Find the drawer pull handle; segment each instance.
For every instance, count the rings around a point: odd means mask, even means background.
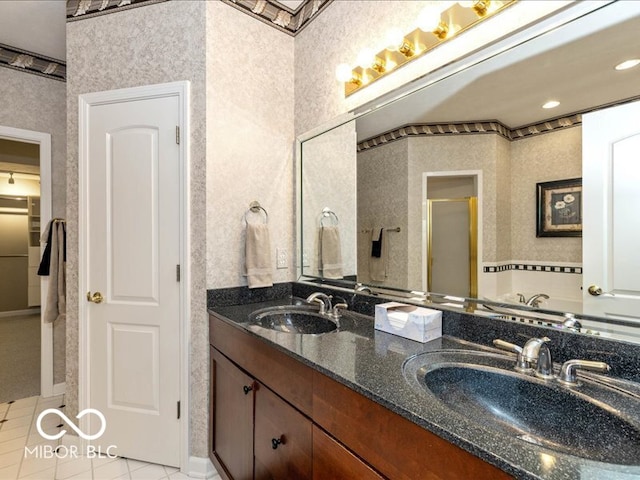
[[[282,437],[282,436],[279,438],[272,438],[271,442],[272,444],[272,449],[277,449],[280,444],[284,444]]]
[[[253,387],[251,386],[245,386],[247,385],[243,386],[243,391],[245,395],[249,394],[253,389]]]

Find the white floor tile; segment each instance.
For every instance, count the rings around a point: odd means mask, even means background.
[[[109,463],[94,468],[93,473],[93,480],[112,480],[121,476],[126,475],[127,478],[129,478],[129,469],[127,465],[127,461],[119,458]]]
[[[23,436],[11,440],[0,443],[0,454],[3,454],[17,450],[24,449],[26,438]]]
[[[181,472],[177,472],[175,473],[174,473],[169,476],[170,480],[191,480],[191,477],[190,477],[186,475]]]
[[[86,477],[91,478],[92,465],[91,460],[85,457],[75,459],[62,463],[58,463],[56,471],[56,480],[65,480],[84,472],[89,474]]]
[[[8,409],[8,404],[4,403],[2,404],[0,404],[0,419],[4,419],[4,415]]]
[[[30,415],[18,418],[10,419],[3,423],[0,429],[0,433],[9,430],[16,428],[26,426],[31,426],[33,419]]]
[[[0,455],[0,468],[16,464],[19,464],[22,458],[24,452],[22,450],[18,450],[10,452]]]
[[[13,408],[13,404],[9,409],[6,415],[5,419],[12,419],[27,416],[33,416],[35,408],[35,406],[28,407],[22,408]]]
[[[0,467],[0,479],[5,480],[13,480],[17,478],[19,468],[20,464],[15,464],[4,468]]]
[[[21,480],[55,480],[55,468],[50,468],[45,470],[40,471],[27,475],[18,477]]]
[[[12,440],[18,438],[27,436],[29,431],[30,427],[29,425],[25,425],[20,427],[11,429],[5,431],[4,429],[0,431],[0,443]]]
[[[129,474],[127,474],[122,476],[112,480],[131,480],[131,478]]]
[[[153,480],[166,479],[167,475],[165,470],[163,466],[155,464],[148,464],[144,467],[140,468],[130,472],[132,480]]]
[[[51,458],[36,458],[38,457],[25,458],[22,462],[21,468],[19,473],[20,477],[33,475],[35,473],[44,471],[50,469],[55,469],[52,473],[51,478],[53,478],[53,473],[55,473],[56,459],[55,455]]]
[[[174,473],[179,471],[179,468],[169,466],[165,466],[165,469],[168,475],[170,475]]]
[[[129,469],[131,472],[138,469],[146,466],[150,464],[147,462],[140,461],[131,459],[127,459],[128,465],[129,465]]]
[[[108,457],[104,456],[106,457],[102,457],[98,458],[98,457],[92,459],[92,464],[94,469],[115,461],[118,460],[123,460],[118,458],[112,458]]]
[[[12,404],[10,404],[12,408],[18,408],[35,407],[38,401],[39,397],[35,396],[34,397],[30,397],[22,399],[17,400]]]

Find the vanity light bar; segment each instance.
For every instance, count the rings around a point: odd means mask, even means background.
[[[347,64],[340,64],[336,70],[336,76],[339,81],[344,82],[345,98],[415,59],[420,57],[434,48],[510,6],[514,4],[516,0],[500,1],[496,0],[486,1],[457,2],[441,12],[434,9],[433,5],[421,13],[417,23],[420,27],[403,36],[393,32],[396,39],[393,44],[373,55],[367,48],[358,57],[358,66],[352,68]],[[371,58],[367,63],[362,62],[365,57]]]

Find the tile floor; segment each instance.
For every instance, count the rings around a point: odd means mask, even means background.
[[[78,455],[76,459],[70,455],[66,456],[49,455],[53,458],[35,458],[36,453],[29,453],[24,447],[28,447],[31,452],[42,451],[46,446],[57,447],[77,444],[78,437],[66,434],[61,440],[49,441],[38,434],[35,424],[39,413],[48,408],[60,408],[63,402],[63,396],[49,398],[31,397],[8,403],[0,403],[0,480],[64,480],[68,479],[81,480],[185,480],[191,478],[179,472],[177,468],[121,458],[89,458]],[[47,415],[42,422],[44,432],[52,433],[62,420],[54,415]],[[43,446],[41,450],[33,450],[37,446]],[[62,449],[61,452],[70,451]]]

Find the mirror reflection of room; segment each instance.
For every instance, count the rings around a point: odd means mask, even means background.
[[[0,273],[0,352],[0,403],[18,398],[28,397],[40,394],[40,297],[40,278],[37,274],[40,258],[40,206],[39,145],[0,138]]]

